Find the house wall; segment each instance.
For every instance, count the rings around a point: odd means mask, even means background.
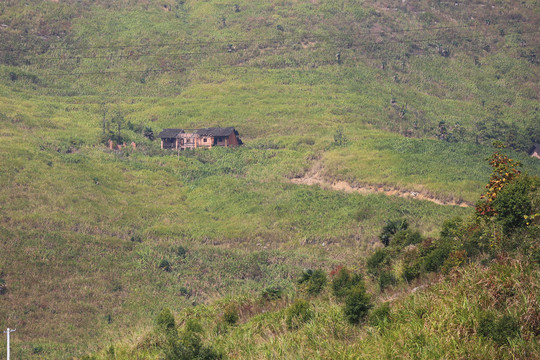
[[[238,140],[234,132],[228,137],[227,142],[228,146],[237,146],[239,145]]]
[[[200,147],[211,148],[213,144],[214,140],[214,138],[210,136],[201,136],[198,140],[198,146]],[[206,142],[204,141],[206,138]]]
[[[194,149],[198,147],[211,148],[214,146],[222,146],[226,147],[231,146],[238,146],[239,144],[238,139],[233,131],[228,137],[223,137],[203,136],[192,133],[182,133],[176,138],[171,139],[169,138],[162,138],[161,143],[162,149]]]
[[[163,138],[161,141],[161,148],[163,149],[167,149],[176,148],[176,139],[174,138]]]

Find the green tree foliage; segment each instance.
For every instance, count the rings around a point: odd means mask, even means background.
[[[345,297],[349,293],[351,289],[360,284],[363,280],[362,275],[357,273],[353,273],[349,270],[345,268],[341,268],[335,276],[332,281],[331,285],[334,296],[341,299]]]
[[[381,241],[385,247],[390,245],[390,242],[392,238],[398,231],[407,229],[409,225],[406,219],[400,220],[387,220],[379,237]]]
[[[292,330],[297,329],[303,324],[312,319],[314,315],[313,311],[310,304],[307,300],[302,299],[298,299],[287,309],[286,322],[288,328]]]
[[[537,191],[540,187],[540,183],[539,179],[524,175],[519,177],[514,181],[508,184],[499,192],[497,197],[492,201],[492,207],[496,215],[497,222],[501,224],[505,234],[508,235],[518,229],[526,226],[530,218],[533,214],[535,197],[538,195]]]
[[[229,304],[225,309],[223,315],[223,321],[229,325],[233,325],[237,323],[239,319],[239,316],[237,306],[233,304]]]
[[[151,129],[153,128],[146,126],[148,127],[145,127],[143,132],[143,136],[151,141],[153,141],[155,139],[153,130]]]
[[[308,269],[303,271],[300,277],[297,281],[301,289],[310,295],[318,295],[323,289],[327,283],[327,278],[326,273],[322,270],[318,269],[316,270]]]
[[[520,332],[520,328],[519,321],[510,315],[505,315],[498,319],[496,317],[493,313],[489,312],[481,315],[478,327],[478,334],[486,338],[490,338],[498,344],[501,345],[507,344],[509,340],[518,336]]]
[[[168,331],[167,342],[164,348],[165,360],[215,360],[222,359],[223,355],[218,352],[211,347],[203,344],[200,334],[202,331],[202,326],[196,321],[192,319],[189,319],[179,335],[177,331]]]
[[[167,308],[164,308],[158,315],[156,319],[156,329],[160,332],[170,335],[176,332],[176,325],[174,317],[171,311]]]
[[[334,134],[334,144],[337,146],[341,146],[345,145],[348,141],[348,140],[346,136],[342,127],[341,126],[337,128],[335,133]]]
[[[345,299],[345,304],[343,309],[346,319],[352,324],[358,324],[367,316],[369,311],[373,306],[371,302],[370,297],[367,293],[364,284],[360,284],[351,289],[351,290]]]
[[[375,251],[367,260],[367,269],[369,274],[376,276],[379,272],[380,267],[390,260],[388,259],[387,255],[390,253],[386,250],[388,249],[380,248]]]
[[[390,306],[388,302],[386,302],[373,309],[369,314],[368,322],[372,326],[380,327],[381,326],[389,319],[390,315]]]
[[[507,185],[516,179],[521,173],[518,169],[520,163],[511,159],[506,155],[499,151],[496,151],[489,160],[489,162],[493,169],[489,182],[486,186],[487,190],[486,194],[481,196],[481,201],[478,202],[476,208],[476,213],[482,217],[492,217],[498,214],[497,213],[493,206],[493,202],[497,197],[500,191]]]
[[[411,230],[410,228],[405,230],[401,230],[397,232],[394,236],[392,240],[392,246],[400,247],[404,247],[410,245],[414,245],[422,242],[422,237],[420,232]]]
[[[392,272],[388,271],[384,271],[379,275],[378,284],[381,291],[384,291],[387,287],[395,285],[397,282],[397,280]]]

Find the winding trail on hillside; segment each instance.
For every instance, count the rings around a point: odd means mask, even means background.
[[[397,196],[405,198],[431,201],[432,202],[441,205],[450,205],[464,207],[470,207],[474,204],[464,201],[458,202],[450,200],[445,200],[420,191],[408,191],[398,188],[379,185],[353,185],[345,181],[328,181],[321,175],[322,171],[322,166],[320,162],[318,162],[302,177],[294,178],[290,179],[291,182],[296,184],[311,185],[319,185],[325,188],[329,188],[334,190],[343,191],[349,193],[360,193],[364,194],[383,193],[389,196]]]

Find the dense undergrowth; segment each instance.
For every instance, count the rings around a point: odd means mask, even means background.
[[[538,138],[538,1],[479,1],[463,3],[452,1],[271,1],[30,1],[8,0],[0,4],[0,327],[18,328],[12,339],[12,355],[17,358],[69,358],[97,352],[112,343],[115,356],[131,357],[136,345],[139,356],[158,357],[163,353],[147,335],[162,308],[171,309],[181,330],[171,343],[182,343],[187,313],[200,313],[203,333],[192,327],[184,347],[210,347],[227,357],[288,357],[305,350],[307,355],[338,358],[355,353],[356,340],[369,341],[364,330],[343,322],[342,303],[325,288],[309,302],[310,321],[292,332],[287,308],[295,301],[297,276],[305,269],[320,269],[326,274],[343,265],[354,274],[362,272],[366,290],[374,296],[372,312],[379,312],[379,297],[434,277],[431,268],[450,269],[453,263],[430,265],[432,260],[408,259],[406,250],[439,236],[445,219],[467,219],[473,209],[376,194],[347,193],[290,183],[315,168],[325,180],[415,192],[446,201],[475,203],[491,171],[484,160],[493,152],[492,140],[501,140],[512,147],[504,151],[532,175],[540,175],[539,161],[524,153]],[[245,144],[242,148],[176,153],[159,149],[159,142],[150,140],[165,127],[235,126]],[[406,219],[409,228],[380,252],[385,258],[371,271],[365,257],[378,250],[380,230],[391,221]],[[214,325],[229,302],[238,305],[238,325]],[[440,253],[458,264],[463,248],[447,250],[432,244],[428,251],[434,262]],[[120,151],[105,148],[109,138],[129,146]],[[482,319],[486,329],[500,327],[500,317]],[[443,229],[465,226],[468,220],[451,220]],[[0,356],[5,356],[5,343],[0,341]],[[317,319],[337,325],[318,326]],[[299,319],[306,306],[298,302]],[[403,348],[418,346],[408,340]]]
[[[539,342],[540,328],[538,300],[540,273],[540,233],[538,193],[540,189],[540,178],[519,174],[498,188],[493,213],[486,213],[480,201],[475,214],[464,219],[456,218],[445,222],[437,238],[425,237],[410,228],[406,220],[390,221],[383,227],[380,237],[382,247],[363,261],[336,267],[328,275],[322,270],[304,270],[298,278],[296,291],[286,293],[279,287],[268,288],[256,299],[238,297],[179,312],[178,330],[170,310],[166,310],[158,317],[155,329],[133,343],[112,345],[104,352],[86,358],[105,359],[112,354],[121,359],[134,357],[157,358],[164,353],[166,359],[277,358],[366,359],[381,358],[419,358],[532,359],[540,356]],[[498,201],[508,201],[509,196],[522,211],[504,212]],[[169,319],[170,328],[162,329],[163,316]],[[508,158],[502,156],[500,162],[493,163],[496,177],[499,164]]]

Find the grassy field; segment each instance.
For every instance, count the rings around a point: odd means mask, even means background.
[[[0,327],[16,327],[12,350],[15,358],[69,358],[98,350],[108,344],[144,334],[161,308],[169,307],[177,314],[196,305],[256,294],[268,286],[280,285],[292,294],[295,276],[304,268],[330,269],[343,264],[360,264],[373,247],[386,220],[404,218],[429,237],[438,234],[443,219],[468,215],[472,209],[377,194],[355,194],[290,183],[318,165],[325,180],[419,192],[443,200],[475,202],[491,174],[485,159],[493,152],[492,140],[502,140],[511,146],[507,153],[522,162],[529,173],[540,175],[540,162],[522,152],[539,139],[537,44],[539,8],[537,1],[479,2],[454,6],[454,2],[346,1],[307,2],[197,1],[64,2],[8,1],[0,3],[0,148],[0,275],[9,290],[0,297]],[[216,149],[178,154],[160,150],[158,142],[144,138],[143,129],[150,126],[155,135],[165,127],[189,128],[234,125],[246,145],[235,149]],[[102,143],[104,132],[137,143],[137,150],[108,151]],[[240,351],[246,358],[256,347]],[[5,355],[5,343],[0,342],[0,357]],[[340,131],[346,141],[335,141]],[[167,259],[170,269],[159,266]]]

